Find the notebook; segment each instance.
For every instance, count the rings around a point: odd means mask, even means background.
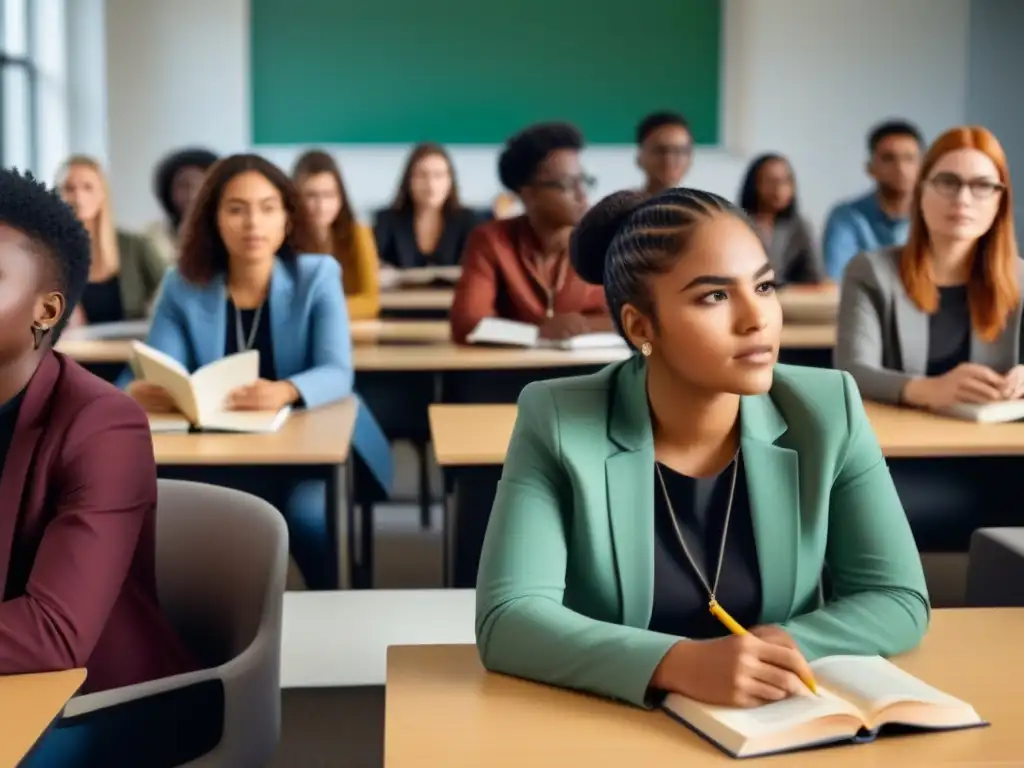
[[[169,393],[177,408],[190,425],[202,430],[253,433],[278,431],[287,419],[291,409],[287,406],[278,411],[231,411],[223,408],[228,394],[236,388],[255,382],[259,377],[259,350],[251,350],[228,356],[200,368],[191,374],[177,360],[141,342],[132,342],[133,358],[132,367],[139,379],[161,386]],[[159,431],[181,431],[170,427],[170,420],[151,419],[151,427]]]
[[[627,350],[626,342],[617,334],[608,332],[586,333],[566,339],[554,340],[540,338],[538,326],[531,324],[497,318],[483,318],[467,337],[467,342],[474,344],[485,344],[534,348],[549,348],[567,350],[602,349],[607,348]]]
[[[1016,421],[1024,419],[1024,400],[1017,400],[999,401],[980,404],[960,403],[937,410],[938,413],[960,419],[980,423],[1002,423]]]
[[[930,686],[880,657],[832,656],[811,663],[818,686],[819,696],[797,696],[756,708],[739,709],[711,706],[678,694],[668,694],[662,705],[666,712],[734,757],[741,758],[801,750],[842,742],[860,743],[872,741],[886,726],[925,731],[951,730],[988,725],[969,704]]]

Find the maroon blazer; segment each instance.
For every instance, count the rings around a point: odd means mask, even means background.
[[[0,481],[0,579],[3,585],[0,607],[0,674],[29,673],[86,666],[88,675],[82,692],[94,692],[138,683],[195,669],[188,653],[159,607],[155,585],[154,558],[156,471],[151,434],[145,412],[128,396],[56,352],[45,356],[26,389]]]

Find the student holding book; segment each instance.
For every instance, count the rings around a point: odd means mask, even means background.
[[[926,153],[913,198],[909,239],[905,247],[894,247],[859,255],[849,263],[842,285],[833,363],[852,374],[865,398],[941,410],[959,406],[1017,399],[1024,395],[1024,368],[1020,364],[1022,306],[1020,300],[1024,263],[1019,258],[1013,224],[1013,207],[1007,159],[997,139],[983,127],[958,127],[939,136]]]
[[[88,157],[75,156],[66,161],[58,176],[58,185],[61,196],[71,207],[90,235],[91,245],[91,259],[88,283],[70,322],[75,325],[109,323],[146,318],[167,266],[148,238],[116,229],[108,182],[98,162]]]
[[[485,538],[477,583],[477,643],[484,666],[492,670],[648,705],[668,691],[710,704],[749,707],[799,694],[813,678],[807,661],[835,654],[896,654],[917,646],[928,624],[929,607],[921,564],[899,499],[851,376],[837,371],[776,365],[782,325],[774,275],[760,240],[740,211],[721,197],[697,190],[676,189],[648,198],[640,192],[616,192],[588,213],[574,234],[571,257],[580,276],[605,290],[616,326],[638,354],[592,375],[538,382],[525,387]]]
[[[454,168],[446,150],[440,144],[424,143],[414,147],[405,165],[395,198],[390,207],[376,213],[375,234],[381,259],[387,265],[399,269],[457,265],[461,260],[468,236],[479,221],[478,213],[461,206]]]
[[[224,159],[210,170],[184,225],[178,269],[169,272],[154,312],[147,344],[175,359],[190,372],[230,354],[258,350],[259,379],[228,394],[227,407],[243,411],[277,411],[288,406],[312,408],[352,395],[351,342],[338,262],[333,258],[305,253],[313,237],[300,199],[290,179],[277,167],[257,155],[241,154]],[[332,543],[327,537],[324,485],[316,482],[285,483],[273,473],[235,477],[219,467],[210,475],[210,482],[238,487],[267,499],[283,511],[289,525],[293,553],[309,588],[332,588],[336,582]],[[352,446],[384,489],[390,485],[391,461],[388,444],[370,412],[360,407]],[[168,392],[144,380],[128,383],[128,391],[150,412],[166,412],[174,407]]]
[[[68,207],[38,181],[10,170],[1,170],[0,181],[0,417],[0,676],[86,667],[85,693],[98,692],[191,671],[197,666],[161,610],[156,591],[154,561],[157,490],[153,446],[144,412],[131,399],[52,349],[84,290],[90,270],[90,236]],[[25,765],[111,765],[97,750],[90,723],[50,731]],[[152,713],[154,739],[164,738],[162,714]],[[111,713],[110,726],[123,714],[131,721],[132,704]],[[177,736],[188,738],[189,722]]]
[[[781,283],[821,283],[825,278],[823,266],[816,248],[809,223],[800,215],[797,199],[795,177],[790,163],[781,155],[770,153],[759,156],[749,166],[742,184],[739,204],[751,219],[765,247],[774,271]]]
[[[315,240],[313,245],[316,252],[332,254],[341,266],[344,292],[350,318],[356,320],[377,318],[380,311],[380,287],[378,254],[373,234],[370,228],[357,222],[337,163],[330,155],[321,151],[310,151],[303,154],[295,164],[292,176],[306,209]]]
[[[499,159],[499,176],[503,185],[521,199],[526,214],[510,219],[492,221],[475,228],[467,243],[461,278],[456,288],[450,316],[453,340],[462,344],[482,319],[495,317],[537,325],[542,338],[561,339],[610,328],[603,291],[597,286],[589,286],[577,275],[569,259],[568,247],[570,234],[587,209],[587,193],[595,181],[581,169],[579,156],[584,140],[578,129],[564,122],[532,125],[510,139]]]
[[[153,185],[154,193],[165,215],[163,219],[153,222],[145,229],[145,233],[166,262],[171,263],[177,260],[179,231],[186,212],[197,194],[207,170],[218,160],[218,156],[209,150],[198,148],[177,150],[161,160],[154,173]]]

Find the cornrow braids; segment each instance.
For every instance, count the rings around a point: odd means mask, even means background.
[[[603,285],[612,318],[620,335],[626,338],[621,322],[621,309],[628,302],[656,322],[656,317],[647,280],[649,276],[668,272],[678,258],[686,252],[697,225],[716,214],[730,214],[750,224],[742,211],[723,197],[702,190],[675,188],[649,198],[639,191],[621,191],[604,198],[586,214],[572,235],[570,251],[573,265],[578,274],[589,283]]]

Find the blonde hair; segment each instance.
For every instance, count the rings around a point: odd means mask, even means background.
[[[90,273],[100,266],[104,274],[115,274],[119,268],[119,250],[109,183],[107,177],[98,161],[91,157],[83,155],[74,155],[67,159],[62,165],[57,175],[57,185],[63,195],[63,186],[70,171],[76,167],[87,168],[96,174],[103,196],[94,226],[86,225],[90,232],[95,232],[96,240],[93,244],[93,254],[101,260],[98,266],[95,261],[91,264]]]

